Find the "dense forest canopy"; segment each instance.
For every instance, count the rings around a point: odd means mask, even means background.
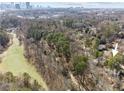
[[[124,15],[123,11],[116,10],[88,9],[68,8],[70,9],[56,9],[52,9],[30,10],[25,10],[9,12],[10,15],[3,16],[3,20],[0,20],[2,29],[0,31],[0,42],[1,46],[6,47],[8,44],[11,39],[9,33],[14,33],[17,35],[16,39],[20,42],[19,46],[24,48],[24,52],[22,56],[27,59],[27,63],[32,64],[36,69],[39,75],[42,76],[47,85],[50,90],[105,90],[120,90],[124,89],[122,80],[123,82],[124,71],[123,66],[124,62],[124,47],[123,49],[124,41],[124,28],[123,15]],[[21,78],[15,77],[10,71],[4,75],[6,76],[1,75],[2,79],[0,79],[0,82],[4,81],[3,82],[11,84],[14,86],[17,85],[15,90],[43,90],[38,81],[34,79],[31,84],[31,76],[27,73],[22,74]],[[119,45],[117,49],[118,51],[117,55],[114,58],[112,54],[112,50],[118,42]],[[7,31],[8,28],[16,28],[16,31]],[[12,86],[9,90],[14,90]],[[19,85],[17,80],[20,80]],[[22,17],[18,17],[19,14]]]

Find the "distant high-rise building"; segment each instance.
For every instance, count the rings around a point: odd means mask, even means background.
[[[26,8],[29,9],[31,8],[30,3],[31,2],[26,2]]]
[[[15,4],[15,8],[18,9],[20,9],[20,4]]]
[[[14,6],[14,2],[11,2],[11,8],[12,8],[16,7]]]
[[[11,2],[11,5],[14,5],[14,2]]]

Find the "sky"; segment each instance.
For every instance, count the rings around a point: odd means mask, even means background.
[[[76,4],[77,2],[77,6],[76,6],[77,8],[79,4],[80,5],[84,7],[85,8],[124,8],[124,4],[124,0],[0,0],[0,2],[37,2],[35,3],[39,2],[50,2],[51,4],[46,3],[48,4],[42,3],[41,4],[42,4],[42,6],[58,7],[72,7],[73,6],[74,8],[74,5],[70,6],[72,5],[66,5],[65,3],[63,4],[61,3],[57,4],[59,3],[55,4],[51,3],[52,2],[72,2]],[[107,2],[117,2],[115,3],[105,3]],[[90,2],[98,2],[96,3],[88,3]],[[103,3],[97,3],[99,2],[105,2]],[[121,3],[122,1],[123,3]],[[39,4],[40,4],[40,3],[37,3]]]
[[[0,2],[27,2],[25,1],[32,2],[76,2],[74,3],[81,2],[124,2],[124,0],[0,0]]]

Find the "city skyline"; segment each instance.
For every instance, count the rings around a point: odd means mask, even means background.
[[[94,2],[90,3],[92,2],[88,3],[77,3],[69,2],[71,3],[63,2],[64,3],[56,2],[29,2],[31,3],[27,2],[5,2],[7,3],[3,2],[0,2],[0,5],[1,9],[8,9],[6,8],[11,9],[15,8],[18,9],[23,9],[38,8],[49,8],[47,7],[52,8],[63,8],[76,7],[91,8],[124,8],[124,3],[119,3],[121,2],[115,3],[109,3],[111,2],[107,3],[107,2],[102,3],[98,2]],[[26,3],[29,3],[29,6],[27,6],[28,4],[26,6]]]
[[[75,3],[80,2],[84,3],[89,2],[124,2],[123,0],[103,0],[105,1],[101,0],[3,0],[5,1],[1,0],[0,1],[3,2],[74,2]]]

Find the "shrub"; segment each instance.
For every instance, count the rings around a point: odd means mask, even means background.
[[[12,73],[10,72],[6,72],[5,74],[5,78],[8,83],[14,81],[14,77]]]
[[[86,38],[85,41],[85,46],[87,47],[91,47],[92,43],[92,42],[91,38]]]
[[[9,37],[5,32],[0,30],[0,46],[1,44],[4,48],[8,43],[9,41]]]
[[[100,57],[104,54],[103,53],[102,51],[94,50],[93,55],[96,57],[94,58]]]
[[[32,38],[37,41],[41,40],[42,36],[43,38],[44,31],[41,30],[41,29],[33,27],[32,27],[30,28],[29,29],[27,34],[27,38]]]
[[[66,37],[65,37],[63,33],[59,32],[52,32],[48,34],[46,40],[47,38],[48,43],[50,44],[54,44],[56,47],[58,53],[62,53],[63,54],[67,57],[71,56],[70,55],[70,48],[69,39]]]
[[[107,38],[108,38],[114,34],[115,34],[120,31],[120,28],[118,24],[116,23],[111,22],[108,22],[101,24],[101,29],[100,33],[102,33],[102,35],[106,37]]]
[[[78,74],[82,74],[87,67],[88,59],[88,57],[84,56],[75,56],[73,60],[73,63],[74,69],[77,75]]]
[[[6,28],[12,27],[16,27],[22,24],[20,22],[17,18],[10,18],[6,17],[8,18],[3,18],[1,22],[1,27]]]
[[[100,43],[100,40],[98,38],[94,38],[92,41],[92,47],[93,49],[97,49]]]
[[[120,68],[119,64],[122,64],[124,61],[124,55],[120,54],[119,54],[114,57],[112,57],[106,60],[108,61],[104,62],[106,63],[104,64],[112,69],[116,69],[119,70]]]
[[[64,25],[67,27],[71,28],[73,26],[73,22],[74,22],[72,19],[68,19],[64,21]]]
[[[25,87],[30,87],[30,80],[31,78],[29,74],[25,72],[24,74],[23,72],[23,78],[24,76],[23,81]]]

